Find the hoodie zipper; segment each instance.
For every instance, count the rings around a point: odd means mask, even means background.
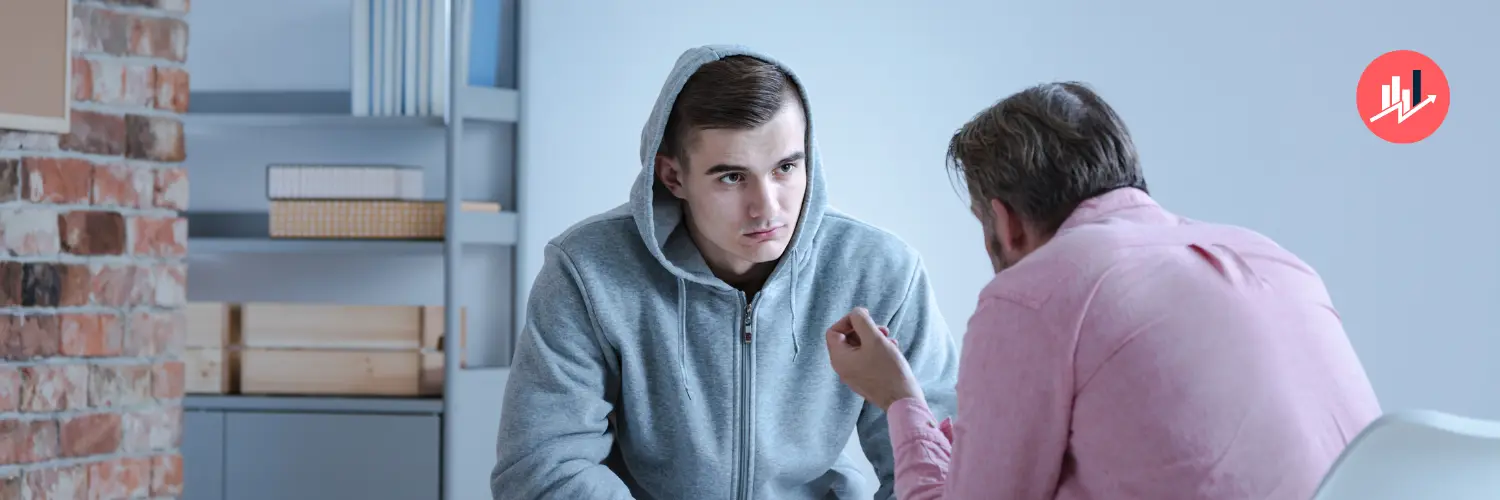
[[[752,302],[747,302],[745,307],[743,325],[743,343],[748,344],[752,344],[753,333],[751,317],[752,318]]]
[[[753,300],[747,300],[745,294],[740,293],[741,300],[744,304],[741,339],[744,346],[741,352],[741,367],[740,400],[739,409],[740,413],[739,440],[739,481],[736,498],[742,500],[748,499],[750,486],[751,432],[752,427],[750,405],[753,376],[751,364],[752,360],[753,320]]]

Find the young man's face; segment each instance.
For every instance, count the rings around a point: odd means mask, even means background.
[[[739,274],[747,273],[754,265],[779,259],[787,248],[798,221],[807,183],[805,155],[805,115],[797,99],[789,99],[771,121],[755,129],[711,129],[695,131],[687,142],[686,162],[659,156],[657,170],[662,182],[687,205],[688,217],[697,243],[706,261],[718,271]]]

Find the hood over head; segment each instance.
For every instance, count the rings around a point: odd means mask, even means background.
[[[649,118],[642,131],[640,150],[641,169],[630,193],[630,208],[641,237],[658,262],[678,278],[727,291],[734,289],[713,274],[689,237],[671,237],[684,217],[682,202],[657,181],[655,162],[676,99],[690,77],[703,65],[726,57],[740,55],[755,57],[778,67],[788,75],[797,88],[806,119],[805,160],[807,189],[795,231],[781,259],[767,281],[768,285],[788,273],[794,273],[805,259],[827,208],[826,188],[819,155],[816,147],[812,111],[805,85],[787,66],[767,55],[739,45],[706,45],[688,49],[679,57],[664,84]]]

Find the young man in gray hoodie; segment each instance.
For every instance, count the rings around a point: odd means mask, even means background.
[[[892,234],[830,208],[805,89],[791,71],[773,58],[736,46],[704,46],[687,50],[677,61],[644,128],[640,152],[641,170],[626,204],[573,225],[546,244],[544,264],[535,281],[504,398],[492,492],[495,499],[624,499],[711,498],[738,499],[871,498],[857,464],[841,453],[854,432],[878,476],[877,499],[893,498],[893,461],[884,412],[843,385],[822,348],[826,330],[855,307],[866,307],[873,318],[893,331],[930,406],[944,417],[953,413],[958,356],[919,254]]]

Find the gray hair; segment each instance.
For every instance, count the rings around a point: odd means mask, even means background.
[[[1075,81],[1036,85],[1005,98],[975,116],[955,133],[949,144],[946,160],[951,171],[960,175],[967,186],[972,201],[982,213],[990,215],[987,200],[997,199],[1048,236],[1054,233],[1081,202],[1120,187],[1133,187],[1146,191],[1147,187],[1134,144],[1125,125],[1108,104],[1086,85]]]

